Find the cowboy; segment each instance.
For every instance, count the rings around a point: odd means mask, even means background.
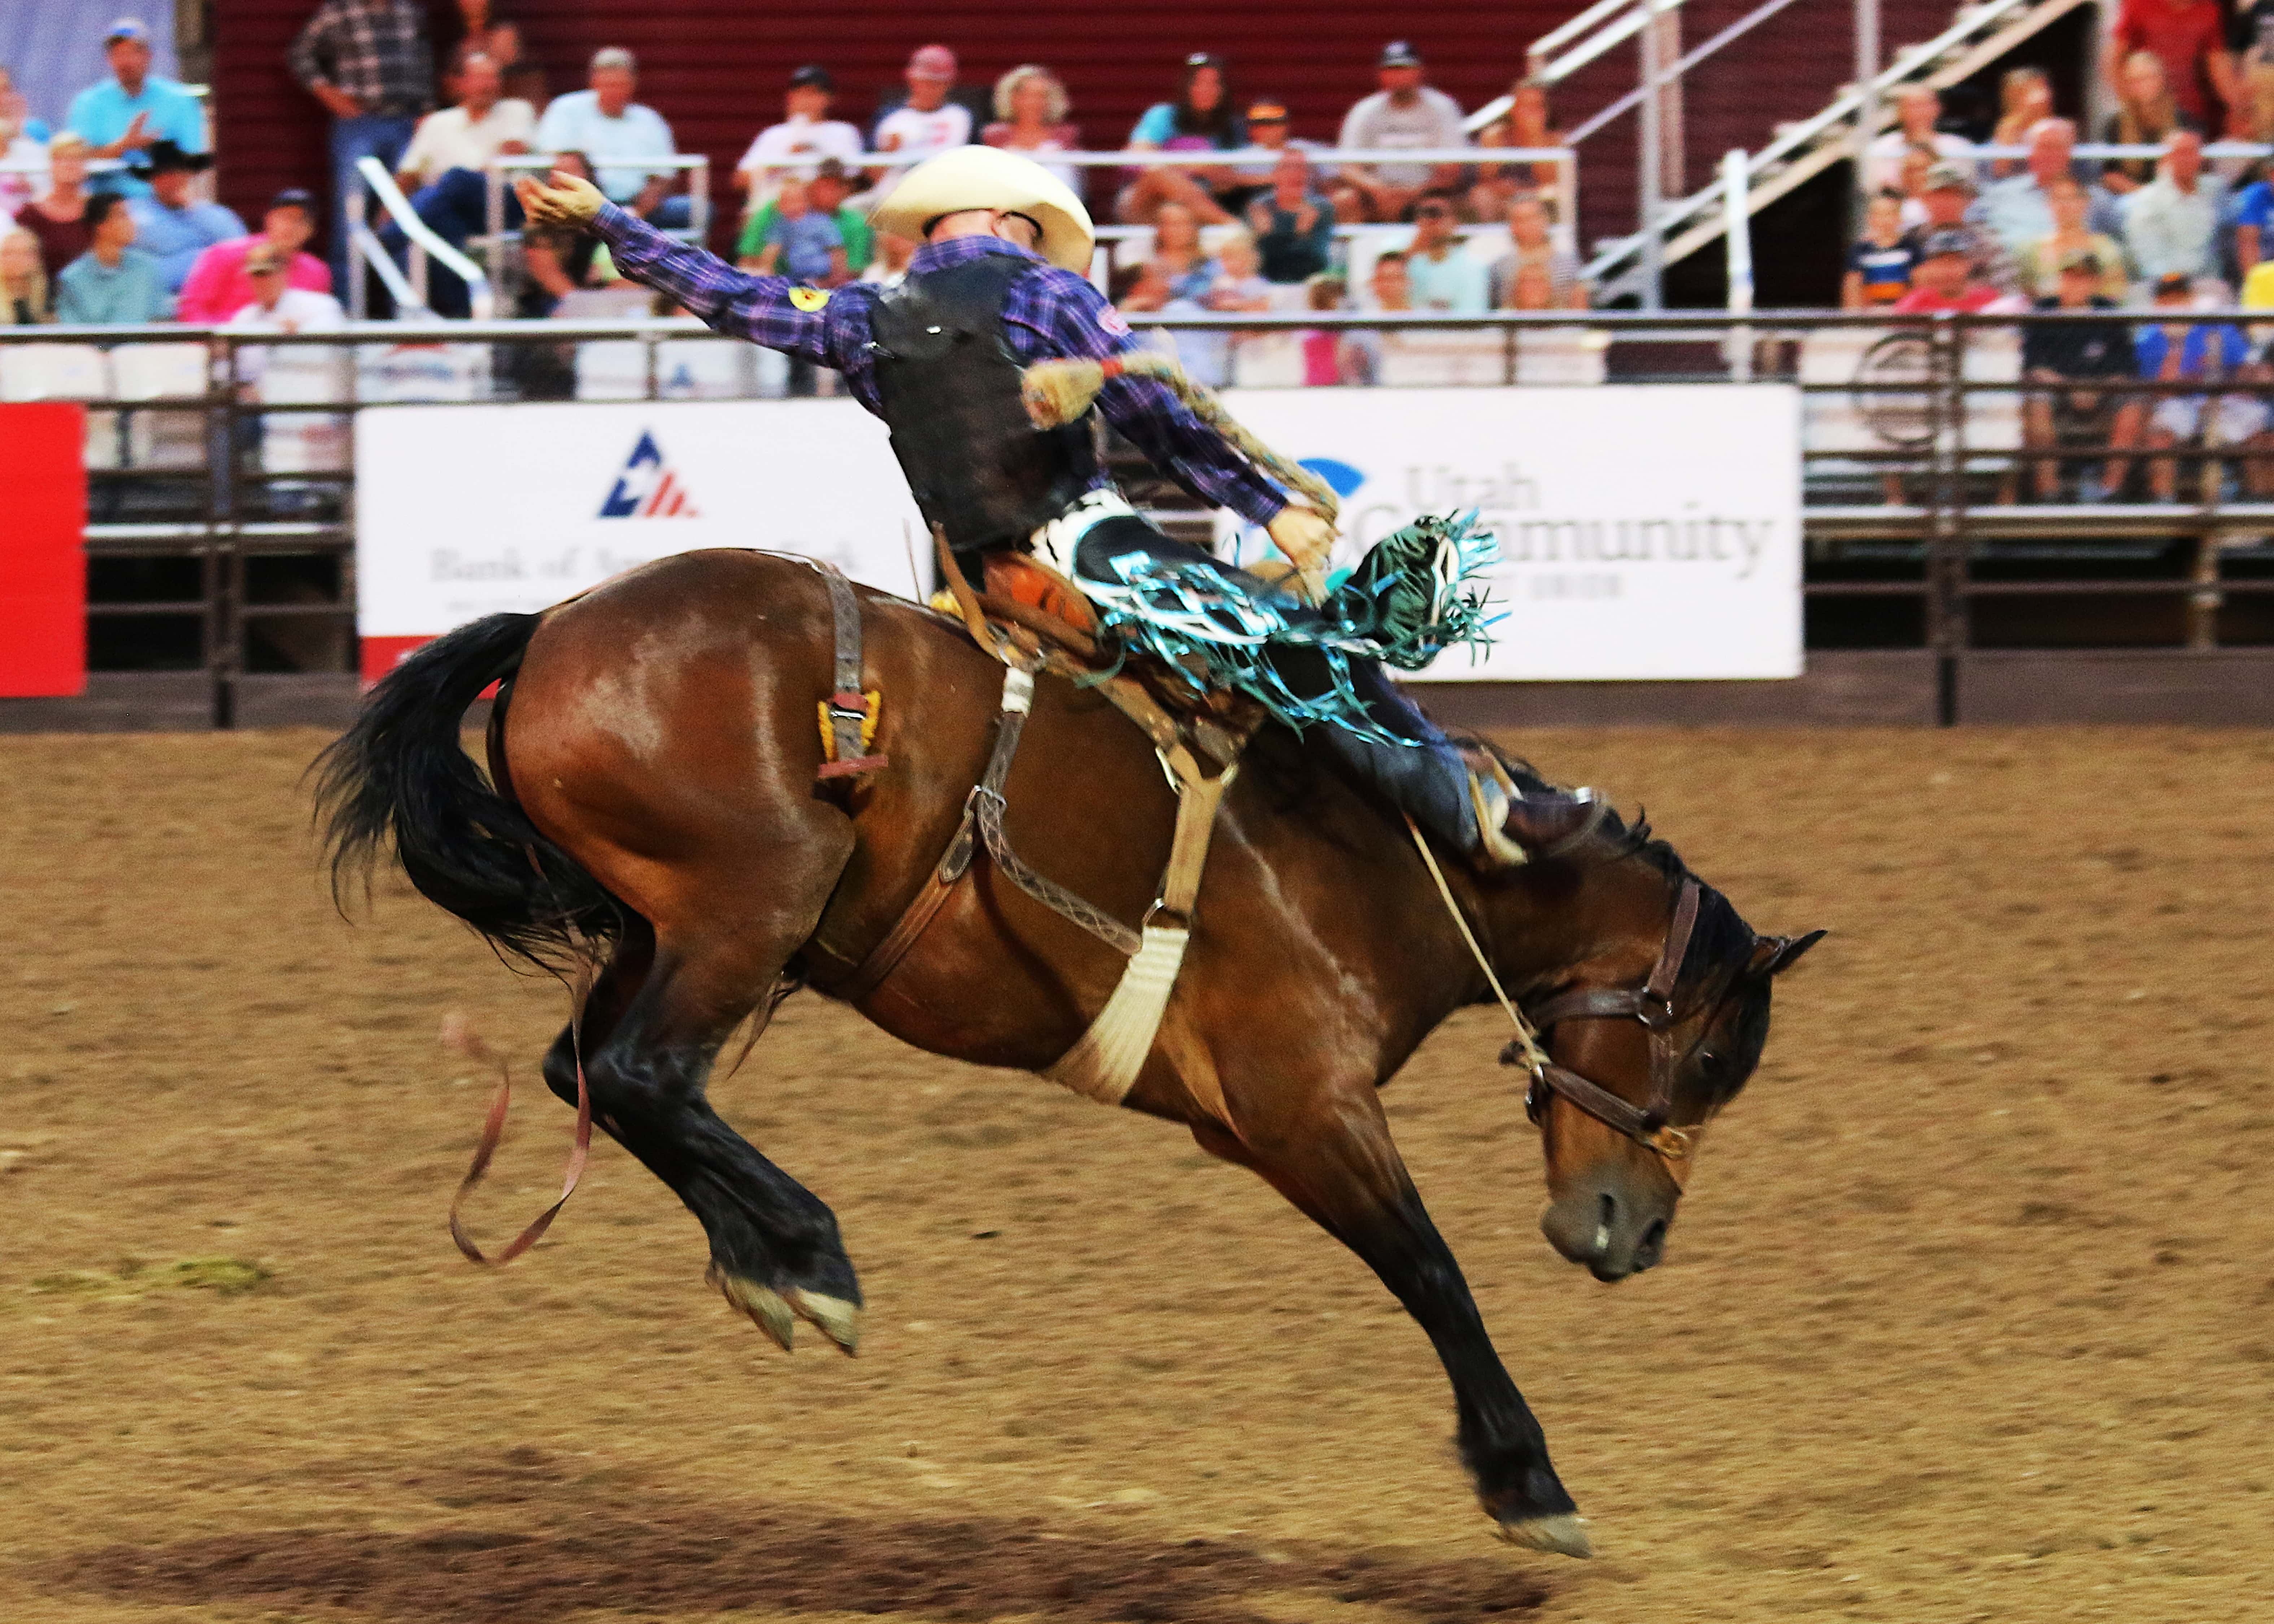
[[[658,289],[716,329],[838,371],[864,407],[883,418],[920,509],[964,562],[1005,548],[1030,551],[1079,585],[1126,589],[1133,564],[1208,570],[1209,580],[1252,595],[1274,625],[1317,615],[1259,579],[1224,568],[1204,549],[1171,539],[1137,514],[1107,480],[1087,419],[1038,430],[1021,399],[1022,368],[1049,358],[1107,359],[1143,347],[1085,276],[1095,247],[1091,219],[1073,192],[1032,160],[998,148],[966,146],[915,165],[874,214],[874,228],[922,243],[903,284],[890,289],[861,283],[828,291],[744,271],[663,236],[584,181],[561,173],[517,183],[531,221],[596,232],[621,274]],[[1373,661],[1313,643],[1269,662],[1282,688],[1303,698],[1338,688],[1363,710],[1347,725],[1316,729],[1341,761],[1443,843],[1492,867],[1525,861],[1511,822],[1532,846],[1581,829],[1594,815],[1589,801],[1519,800],[1494,763],[1471,760],[1402,696]],[[1157,379],[1123,374],[1106,382],[1095,402],[1110,424],[1188,492],[1261,526],[1299,571],[1318,580],[1335,536],[1325,515],[1283,492]]]

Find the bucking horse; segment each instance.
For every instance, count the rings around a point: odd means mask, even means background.
[[[383,680],[319,766],[335,882],[392,852],[415,888],[502,950],[576,975],[584,1001],[543,1060],[545,1079],[675,1192],[707,1231],[712,1279],[785,1350],[800,1317],[854,1352],[863,1297],[831,1209],[713,1113],[705,1084],[728,1036],[798,985],[843,1001],[903,1041],[968,1062],[1060,1076],[1151,937],[1179,802],[1157,745],[1093,683],[1007,667],[955,618],[781,554],[707,550],[656,560],[541,614],[492,614],[429,643]],[[1585,1528],[1389,1135],[1378,1094],[1425,1037],[1453,1011],[1501,996],[1520,1024],[1507,1058],[1526,1064],[1550,1195],[1541,1228],[1560,1253],[1611,1282],[1658,1262],[1703,1129],[1755,1071],[1769,1029],[1772,980],[1817,938],[1759,936],[1666,844],[1611,812],[1490,875],[1439,853],[1299,733],[1274,724],[1248,739],[1220,801],[1166,1005],[1107,1099],[1186,1127],[1207,1152],[1254,1171],[1369,1266],[1428,1336],[1454,1388],[1459,1450],[1484,1508],[1507,1539],[1536,1549],[1586,1555]],[[461,741],[464,715],[494,683],[484,774]]]

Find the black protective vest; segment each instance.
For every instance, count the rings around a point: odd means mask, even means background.
[[[1098,464],[1089,417],[1048,432],[1034,428],[1020,397],[1020,365],[1008,348],[1001,311],[1008,287],[1036,263],[1027,257],[992,253],[962,264],[912,276],[877,300],[871,318],[877,388],[892,447],[924,519],[944,528],[952,549],[965,553],[1024,543],[1031,530],[1056,517],[1095,483]]]

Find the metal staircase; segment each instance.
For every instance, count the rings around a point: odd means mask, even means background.
[[[1532,49],[1532,75],[1552,86],[1629,38],[1638,40],[1643,60],[1641,83],[1576,128],[1566,139],[1574,147],[1628,111],[1639,110],[1644,120],[1640,216],[1646,225],[1633,235],[1601,242],[1585,270],[1603,301],[1638,296],[1654,306],[1658,272],[1724,236],[1726,183],[1721,177],[1686,197],[1660,202],[1654,198],[1657,146],[1654,89],[1677,84],[1690,70],[1797,2],[1769,0],[1671,63],[1653,62],[1652,19],[1680,6],[1683,0],[1600,0],[1570,23],[1544,37]],[[1745,210],[1754,214],[1857,152],[1859,123],[1875,135],[1891,123],[1887,109],[1891,94],[1913,83],[1943,89],[1971,76],[2090,0],[1986,0],[1961,6],[1950,28],[1924,43],[1903,47],[1880,71],[1842,86],[1824,109],[1807,119],[1779,126],[1770,142],[1747,157]],[[1876,5],[1858,5],[1859,55],[1876,57]],[[1505,109],[1506,98],[1478,112],[1472,123],[1487,122]]]

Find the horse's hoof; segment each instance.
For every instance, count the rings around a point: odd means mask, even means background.
[[[795,1317],[789,1304],[779,1293],[743,1277],[713,1271],[712,1278],[730,1304],[748,1315],[759,1328],[786,1352],[792,1350]]]
[[[1593,1548],[1582,1520],[1571,1513],[1497,1523],[1498,1533],[1507,1542],[1525,1548],[1582,1559],[1593,1557]]]
[[[846,1299],[793,1287],[787,1293],[788,1304],[828,1336],[848,1357],[857,1352],[862,1312],[860,1306]]]

